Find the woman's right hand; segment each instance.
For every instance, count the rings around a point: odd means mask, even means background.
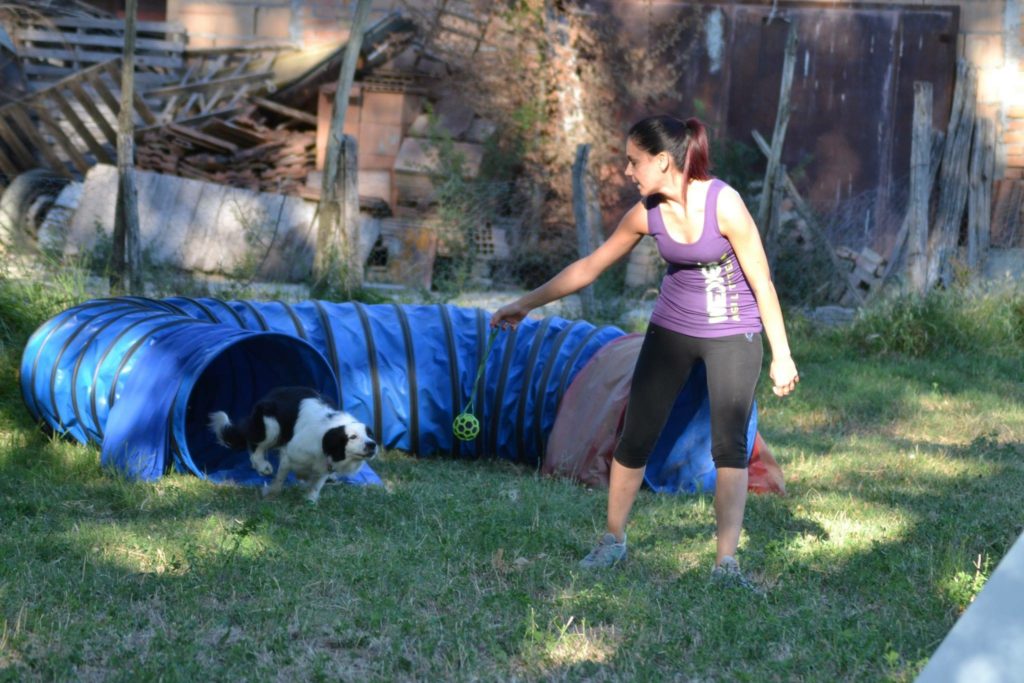
[[[503,329],[514,329],[526,317],[531,309],[522,305],[517,300],[500,308],[492,315],[490,322],[490,327]]]

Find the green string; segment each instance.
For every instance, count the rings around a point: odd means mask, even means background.
[[[454,435],[460,440],[469,441],[477,437],[480,432],[480,422],[472,412],[475,401],[476,393],[481,377],[486,365],[486,361],[497,336],[498,328],[492,328],[490,337],[473,383],[473,387],[470,399],[465,408],[454,420],[452,426]]]
[[[499,328],[492,328],[490,334],[488,342],[473,383],[473,387],[470,399],[465,408],[460,414],[471,413],[473,408],[480,379],[485,368],[487,359],[499,332]]]

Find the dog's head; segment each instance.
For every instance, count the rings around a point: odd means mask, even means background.
[[[354,463],[372,459],[377,453],[377,444],[374,440],[372,430],[364,424],[354,421],[347,424],[329,429],[324,434],[322,442],[323,452],[327,457],[328,469],[337,469],[344,462]]]

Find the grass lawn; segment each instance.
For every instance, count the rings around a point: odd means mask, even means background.
[[[802,381],[794,396],[777,400],[764,382],[759,392],[760,430],[785,472],[788,494],[751,496],[739,557],[747,572],[767,590],[764,596],[710,586],[714,523],[711,497],[641,492],[632,517],[628,563],[610,572],[584,573],[575,566],[603,529],[605,493],[503,462],[418,459],[391,450],[373,464],[385,487],[330,486],[316,508],[305,505],[296,488],[269,502],[251,488],[219,486],[178,474],[153,483],[131,483],[100,469],[97,450],[48,437],[28,418],[16,380],[21,348],[34,327],[75,301],[3,280],[0,298],[0,681],[280,681],[319,680],[372,681],[863,681],[912,680],[1024,527],[1024,294],[1016,292],[997,298],[949,294],[881,306],[842,332],[818,332],[791,315],[791,335]]]

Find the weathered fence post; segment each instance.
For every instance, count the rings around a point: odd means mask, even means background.
[[[590,144],[579,144],[577,148],[576,158],[572,168],[573,198],[573,208],[576,227],[578,250],[580,258],[589,254],[594,250],[594,243],[592,221],[592,213],[587,173]],[[593,286],[588,286],[579,292],[581,304],[581,314],[584,319],[591,318],[595,311],[595,304]]]
[[[972,274],[977,274],[983,265],[988,252],[991,223],[991,210],[994,157],[994,126],[990,119],[979,116],[975,125],[970,160],[970,186],[968,196],[967,231],[967,264]]]
[[[143,288],[141,266],[141,243],[139,223],[137,191],[134,170],[134,158],[135,154],[133,113],[134,99],[134,59],[136,30],[137,0],[127,0],[125,12],[125,29],[122,67],[120,108],[118,116],[117,156],[118,180],[110,271],[110,285],[113,290],[141,295]]]
[[[358,246],[359,232],[358,190],[355,174],[357,148],[354,140],[345,140],[344,123],[366,22],[372,5],[372,0],[359,0],[351,28],[339,76],[325,158],[322,180],[317,241],[313,270],[314,285],[322,291],[329,291],[337,287],[347,294],[362,286],[363,270]]]
[[[974,124],[976,96],[976,75],[974,69],[961,60],[958,69],[953,105],[947,132],[939,174],[939,191],[933,230],[929,238],[926,290],[940,282],[945,286],[951,284],[953,276],[951,262],[956,250],[965,209],[968,191],[968,156]]]
[[[788,30],[785,48],[779,99],[776,117],[757,216],[757,223],[766,245],[771,232],[772,201],[775,194],[774,189],[779,180],[778,169],[790,114],[790,96],[796,58],[797,45],[796,24],[791,22]]]
[[[933,87],[930,82],[915,81],[913,85],[915,97],[913,115],[910,178],[910,193],[906,218],[908,247],[907,254],[907,278],[911,291],[918,294],[923,294],[927,285],[927,257],[930,197],[932,186],[930,170],[932,145]]]

